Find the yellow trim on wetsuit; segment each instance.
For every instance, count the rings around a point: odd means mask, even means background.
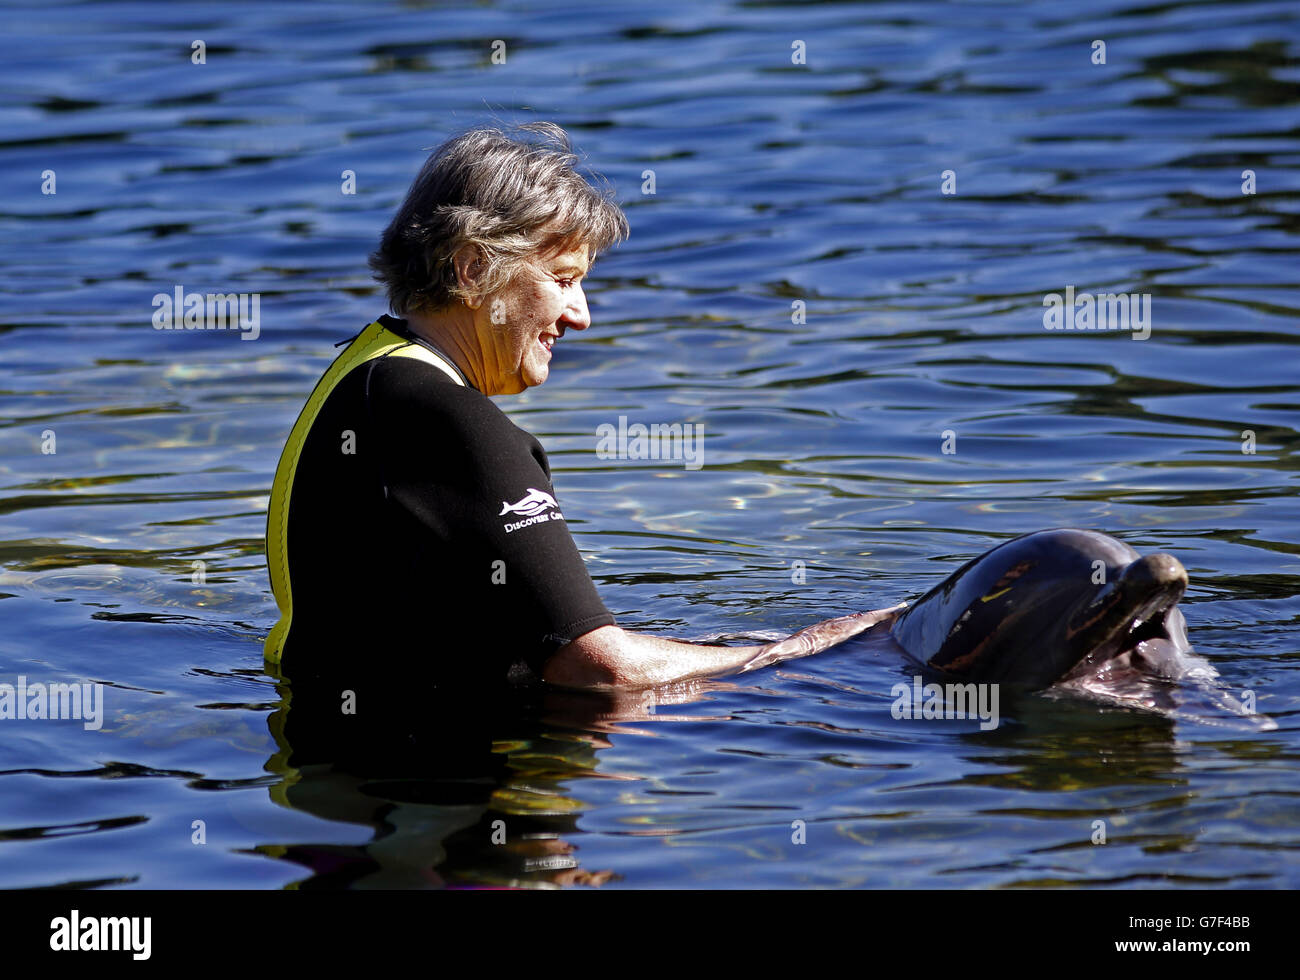
[[[268,662],[278,665],[292,620],[292,596],[287,553],[287,523],[294,478],[305,442],[326,400],[341,380],[358,365],[386,355],[416,358],[440,369],[461,386],[466,384],[452,366],[432,351],[393,332],[379,320],[365,328],[330,366],[315,387],[292,429],[276,469],[268,510],[266,538],[266,552],[270,581],[280,613],[280,618],[265,640],[264,655]]]

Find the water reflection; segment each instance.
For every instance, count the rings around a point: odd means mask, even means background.
[[[704,693],[704,684],[686,684],[638,694],[600,694],[539,688],[502,688],[476,708],[466,709],[466,698],[395,697],[379,708],[347,716],[338,710],[338,697],[316,690],[295,694],[286,682],[277,686],[283,701],[267,722],[279,749],[265,767],[280,778],[269,790],[273,802],[325,819],[373,827],[374,839],[362,845],[263,844],[256,852],[305,866],[312,875],[293,884],[299,888],[415,888],[471,886],[554,887],[569,885],[598,886],[619,878],[615,870],[582,868],[577,840],[584,802],[568,794],[570,782],[582,779],[635,777],[603,775],[597,768],[597,752],[612,746],[603,733],[645,731],[625,725],[674,719],[661,708],[695,701]]]

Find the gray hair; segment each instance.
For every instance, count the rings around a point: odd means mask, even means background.
[[[598,252],[628,237],[628,222],[604,177],[589,171],[603,186],[598,190],[573,168],[578,161],[565,130],[552,122],[533,122],[516,129],[541,138],[533,141],[492,128],[475,128],[446,141],[427,159],[369,261],[376,279],[385,284],[391,309],[396,315],[437,310],[469,297],[458,281],[452,258],[463,245],[476,246],[485,263],[476,294],[488,294],[498,289],[537,256],[566,243],[587,244],[591,262]]]

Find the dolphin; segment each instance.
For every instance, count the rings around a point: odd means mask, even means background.
[[[527,494],[515,504],[511,504],[507,501],[503,501],[503,508],[498,516],[512,514],[529,517],[536,516],[549,508],[559,510],[559,505],[553,496],[543,491],[530,487]]]
[[[824,649],[832,632],[853,620],[872,624],[859,635],[913,660],[930,679],[964,684],[995,684],[1012,692],[1036,692],[1052,697],[1073,697],[1226,727],[1273,730],[1277,723],[1248,709],[1219,684],[1217,670],[1192,650],[1178,603],[1188,584],[1187,572],[1177,558],[1164,553],[1143,556],[1123,542],[1097,531],[1066,528],[1032,532],[1005,542],[966,563],[914,603],[830,621],[776,644],[744,665],[742,672]]]
[[[1177,558],[1163,553],[1141,556],[1129,545],[1097,531],[1064,528],[1037,531],[1010,540],[971,560],[885,625],[893,642],[931,674],[958,682],[991,683],[1054,695],[1076,696],[1213,724],[1219,711],[1226,711],[1239,728],[1243,719],[1259,731],[1277,728],[1273,720],[1253,714],[1217,683],[1218,674],[1207,660],[1195,654],[1187,638],[1186,622],[1177,605],[1188,584],[1187,572]]]

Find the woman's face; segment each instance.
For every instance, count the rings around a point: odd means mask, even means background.
[[[553,345],[569,328],[580,330],[590,326],[590,317],[581,283],[588,269],[588,250],[585,243],[575,248],[571,244],[538,257],[522,268],[508,284],[486,298],[477,311],[477,327],[484,354],[484,365],[489,377],[487,394],[514,394],[547,381]]]

